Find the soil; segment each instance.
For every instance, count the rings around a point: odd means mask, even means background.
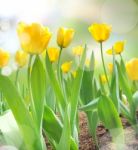
[[[79,150],[96,150],[94,141],[93,141],[91,136],[88,131],[87,119],[85,113],[81,112],[79,115],[79,121],[80,119],[79,125],[80,129],[79,138],[80,143],[79,144]],[[138,150],[138,139],[135,138],[135,133],[131,126],[126,119],[121,116],[123,127],[124,125],[125,139],[125,149],[123,150]],[[111,136],[110,135],[107,129],[106,130],[102,124],[100,124],[97,128],[97,133],[99,145],[99,149],[102,150],[115,150],[114,145],[112,142]],[[50,145],[47,141],[46,143],[48,147],[48,150],[52,150]]]
[[[80,143],[79,150],[96,150],[94,142],[92,139],[92,138],[88,131],[87,119],[85,113],[81,113],[79,114],[80,120],[80,132],[79,137]],[[131,126],[125,118],[121,117],[122,123],[124,127],[125,137],[125,150],[138,150],[138,141],[135,137],[135,133]],[[111,141],[111,137],[107,129],[106,130],[102,124],[97,127],[97,133],[99,145],[99,149],[102,150],[115,150],[114,145]]]

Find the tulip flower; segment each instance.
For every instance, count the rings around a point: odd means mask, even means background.
[[[106,24],[100,24],[94,23],[96,24],[92,24],[88,29],[92,36],[96,41],[101,43],[102,42],[106,41],[109,37],[111,32],[111,26],[110,26]]]
[[[61,65],[61,69],[63,73],[68,73],[70,71],[72,63],[72,61],[67,61],[69,62],[66,62]]]
[[[115,54],[121,54],[123,52],[124,48],[124,43],[126,42],[122,41],[120,41],[116,42],[113,46],[113,49]],[[110,49],[106,51],[107,54],[112,55],[112,49]]]
[[[77,46],[72,49],[74,55],[79,56],[81,56],[83,52],[84,48],[81,46]]]
[[[60,27],[57,34],[57,42],[59,46],[59,47],[64,48],[66,48],[71,42],[74,36],[75,31],[73,30],[75,29],[70,28],[66,28]]]
[[[126,63],[126,68],[129,78],[134,81],[137,80],[138,80],[138,58],[133,58],[133,59]]]
[[[103,52],[103,45],[102,43],[107,40],[110,36],[111,30],[111,26],[110,26],[106,24],[100,24],[94,23],[96,24],[92,24],[88,29],[92,36],[96,41],[100,43],[101,56],[103,65],[104,72],[108,85],[108,89],[109,87],[109,83],[106,70],[104,59]]]
[[[26,65],[28,61],[28,54],[22,50],[20,50],[16,52],[15,59],[16,62],[19,67],[22,67]]]
[[[51,32],[50,34],[49,29],[37,23],[33,23],[28,25],[28,24],[23,23],[19,23],[18,26],[17,30],[21,46],[24,51],[30,54],[39,54],[43,52],[46,48],[48,44],[51,37]]]
[[[2,68],[8,64],[9,60],[9,56],[10,56],[8,52],[7,52],[2,49],[0,49],[0,68]]]
[[[54,47],[50,47],[50,49],[49,47],[47,51],[50,61],[53,62],[57,61],[59,56],[59,49]]]

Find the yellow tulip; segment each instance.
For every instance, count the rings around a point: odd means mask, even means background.
[[[43,52],[46,48],[48,44],[51,37],[51,32],[50,34],[49,29],[37,23],[33,23],[28,25],[28,24],[23,23],[19,23],[17,29],[18,34],[21,46],[24,51],[30,54],[39,54]]]
[[[10,57],[9,53],[7,52],[2,49],[0,49],[0,68],[1,68],[7,65],[9,61],[9,57]]]
[[[113,71],[113,64],[111,63],[108,64],[108,69],[111,74]]]
[[[84,48],[81,46],[77,46],[72,49],[74,55],[79,56],[81,56],[83,52]]]
[[[110,26],[106,24],[100,24],[94,23],[96,24],[92,24],[88,29],[89,31],[93,37],[97,42],[102,42],[106,41],[109,37],[111,32],[111,26]]]
[[[72,61],[67,61],[69,62],[66,62],[61,65],[61,69],[63,73],[68,73],[70,71],[72,63]]]
[[[107,80],[105,75],[100,75],[100,79],[103,84],[107,83]]]
[[[50,61],[53,62],[57,61],[59,57],[59,49],[54,47],[50,47],[50,49],[49,47],[47,51]]]
[[[15,59],[16,62],[19,67],[22,67],[26,65],[28,61],[28,54],[22,50],[20,50],[16,52]]]
[[[121,54],[123,52],[124,48],[124,46],[125,42],[123,41],[119,41],[117,42],[113,45],[113,49],[115,54]],[[112,49],[110,49],[106,51],[108,53],[106,54],[112,55]]]
[[[57,34],[57,42],[60,47],[65,48],[70,44],[74,36],[75,31],[73,30],[75,29],[70,28],[66,28],[60,27]]]
[[[126,63],[126,68],[128,75],[131,80],[138,80],[138,58],[133,58],[133,59]]]

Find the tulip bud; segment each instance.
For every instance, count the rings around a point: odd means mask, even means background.
[[[65,48],[70,44],[74,36],[75,31],[73,30],[75,29],[69,28],[70,29],[66,28],[60,27],[62,28],[59,28],[57,35],[57,42],[60,47]]]

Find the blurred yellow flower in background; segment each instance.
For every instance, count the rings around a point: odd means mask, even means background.
[[[128,75],[131,80],[138,80],[138,58],[134,58],[132,59],[128,62],[126,64],[126,68]]]
[[[53,62],[57,61],[59,57],[59,49],[54,47],[51,47],[47,49],[47,51],[50,61]]]
[[[90,58],[86,58],[85,63],[86,67],[89,67],[90,65]],[[98,60],[94,60],[94,66],[98,64]]]
[[[119,41],[117,42],[113,45],[113,49],[115,54],[121,54],[123,52],[124,48],[124,46],[125,42],[123,41]],[[110,49],[106,51],[107,54],[112,55],[112,49]]]
[[[50,34],[49,29],[37,23],[28,24],[30,25],[21,22],[21,23],[18,24],[17,31],[19,38],[22,49],[26,52],[30,54],[39,54],[43,52],[46,48],[48,44],[51,37],[51,32]]]
[[[59,47],[66,48],[71,42],[74,36],[75,31],[73,30],[75,29],[70,28],[66,28],[60,27],[57,34],[57,42],[59,46]]]
[[[72,61],[67,61],[69,62],[66,62],[61,65],[61,69],[63,73],[68,73],[70,71],[72,63]]]
[[[1,68],[7,65],[9,61],[10,56],[8,52],[7,52],[2,49],[0,49],[0,68]]]
[[[80,45],[75,47],[72,49],[74,55],[79,56],[81,56],[83,52],[84,48]]]
[[[77,71],[72,71],[72,76],[75,78],[77,74]]]
[[[100,75],[100,79],[103,84],[107,83],[107,80],[105,75],[103,74],[104,75]]]
[[[113,64],[112,63],[108,63],[108,69],[111,74],[113,71]]]
[[[86,58],[85,63],[86,67],[89,67],[90,63],[90,59],[88,58]]]
[[[111,26],[106,24],[99,24],[95,23],[91,25],[88,29],[94,39],[98,42],[102,42],[106,41],[109,37],[111,32]]]
[[[18,50],[15,55],[15,60],[18,66],[21,67],[25,66],[27,64],[28,60],[28,54],[22,50]]]

